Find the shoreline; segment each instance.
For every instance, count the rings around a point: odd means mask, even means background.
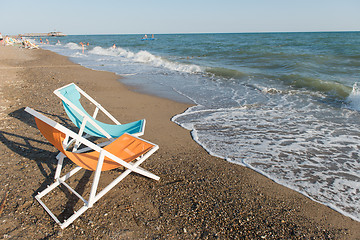
[[[302,194],[278,184],[253,170],[210,155],[191,138],[190,132],[171,121],[171,117],[186,110],[190,105],[132,91],[117,80],[119,76],[114,73],[92,70],[71,62],[68,58],[46,50],[31,50],[1,46],[0,79],[2,110],[0,115],[3,121],[1,128],[2,172],[0,179],[2,183],[0,194],[1,199],[8,192],[4,209],[0,217],[0,221],[4,222],[0,228],[0,236],[44,238],[72,238],[83,234],[85,238],[167,239],[172,237],[176,239],[251,238],[319,238],[360,239],[360,223],[308,198]],[[37,190],[41,190],[52,181],[56,151],[44,139],[33,124],[33,120],[22,109],[27,106],[48,114],[54,120],[71,126],[59,100],[51,91],[73,82],[94,98],[121,122],[128,122],[144,118],[147,120],[144,138],[159,145],[160,149],[142,165],[161,177],[159,182],[154,181],[131,174],[121,182],[71,225],[62,232],[33,197]],[[117,174],[111,171],[103,174],[106,181]],[[86,181],[89,177],[85,173],[79,181]],[[58,203],[55,196],[50,202]]]

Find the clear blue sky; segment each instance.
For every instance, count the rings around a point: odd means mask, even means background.
[[[15,0],[13,1],[2,1],[0,5],[0,31],[3,35],[33,32],[61,31],[67,34],[108,34],[145,33],[192,33],[215,32],[254,32],[311,31],[360,31],[360,0],[215,0],[123,0],[104,0],[100,1],[66,0],[59,1],[47,0]]]

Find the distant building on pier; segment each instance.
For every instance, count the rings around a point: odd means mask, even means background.
[[[57,32],[53,31],[55,32],[43,33],[31,33],[19,34],[20,37],[60,37],[67,36],[63,33],[61,32]]]

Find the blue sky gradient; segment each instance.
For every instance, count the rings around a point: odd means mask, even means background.
[[[220,1],[210,0],[184,0],[172,1],[158,0],[148,1],[140,0],[76,1],[65,0],[61,1],[41,0],[26,1],[17,0],[15,1],[5,1],[1,3],[0,22],[0,31],[4,34],[15,34],[33,32],[40,32],[61,31],[67,34],[134,34],[153,33],[157,34],[164,33],[198,33],[249,32],[297,32],[320,31],[360,31],[360,0],[354,0],[224,0]]]

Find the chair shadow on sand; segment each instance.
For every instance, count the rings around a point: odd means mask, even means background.
[[[40,140],[31,137],[29,133],[25,131],[23,135],[13,133],[0,130],[0,140],[7,148],[21,156],[33,161],[37,164],[41,174],[45,177],[45,181],[35,191],[32,195],[34,197],[41,191],[45,189],[49,184],[53,183],[57,162],[56,158],[58,151],[54,148],[54,152],[43,149],[41,145],[54,147],[53,145],[46,140],[39,132]],[[60,215],[58,217],[60,221],[67,218],[73,214],[75,206],[79,200],[79,198],[65,187],[62,186],[58,188],[66,195],[67,201]],[[34,117],[24,111],[24,107],[9,114],[9,116],[17,119],[30,127],[28,128],[37,128],[34,119]],[[86,184],[90,181],[92,171],[86,170],[74,189],[79,193],[84,194]],[[74,128],[69,124],[71,121],[65,118],[55,115],[39,111],[43,114],[51,117],[69,128]],[[64,167],[73,163],[69,160],[64,162]],[[46,168],[50,170],[50,174],[46,170]]]

